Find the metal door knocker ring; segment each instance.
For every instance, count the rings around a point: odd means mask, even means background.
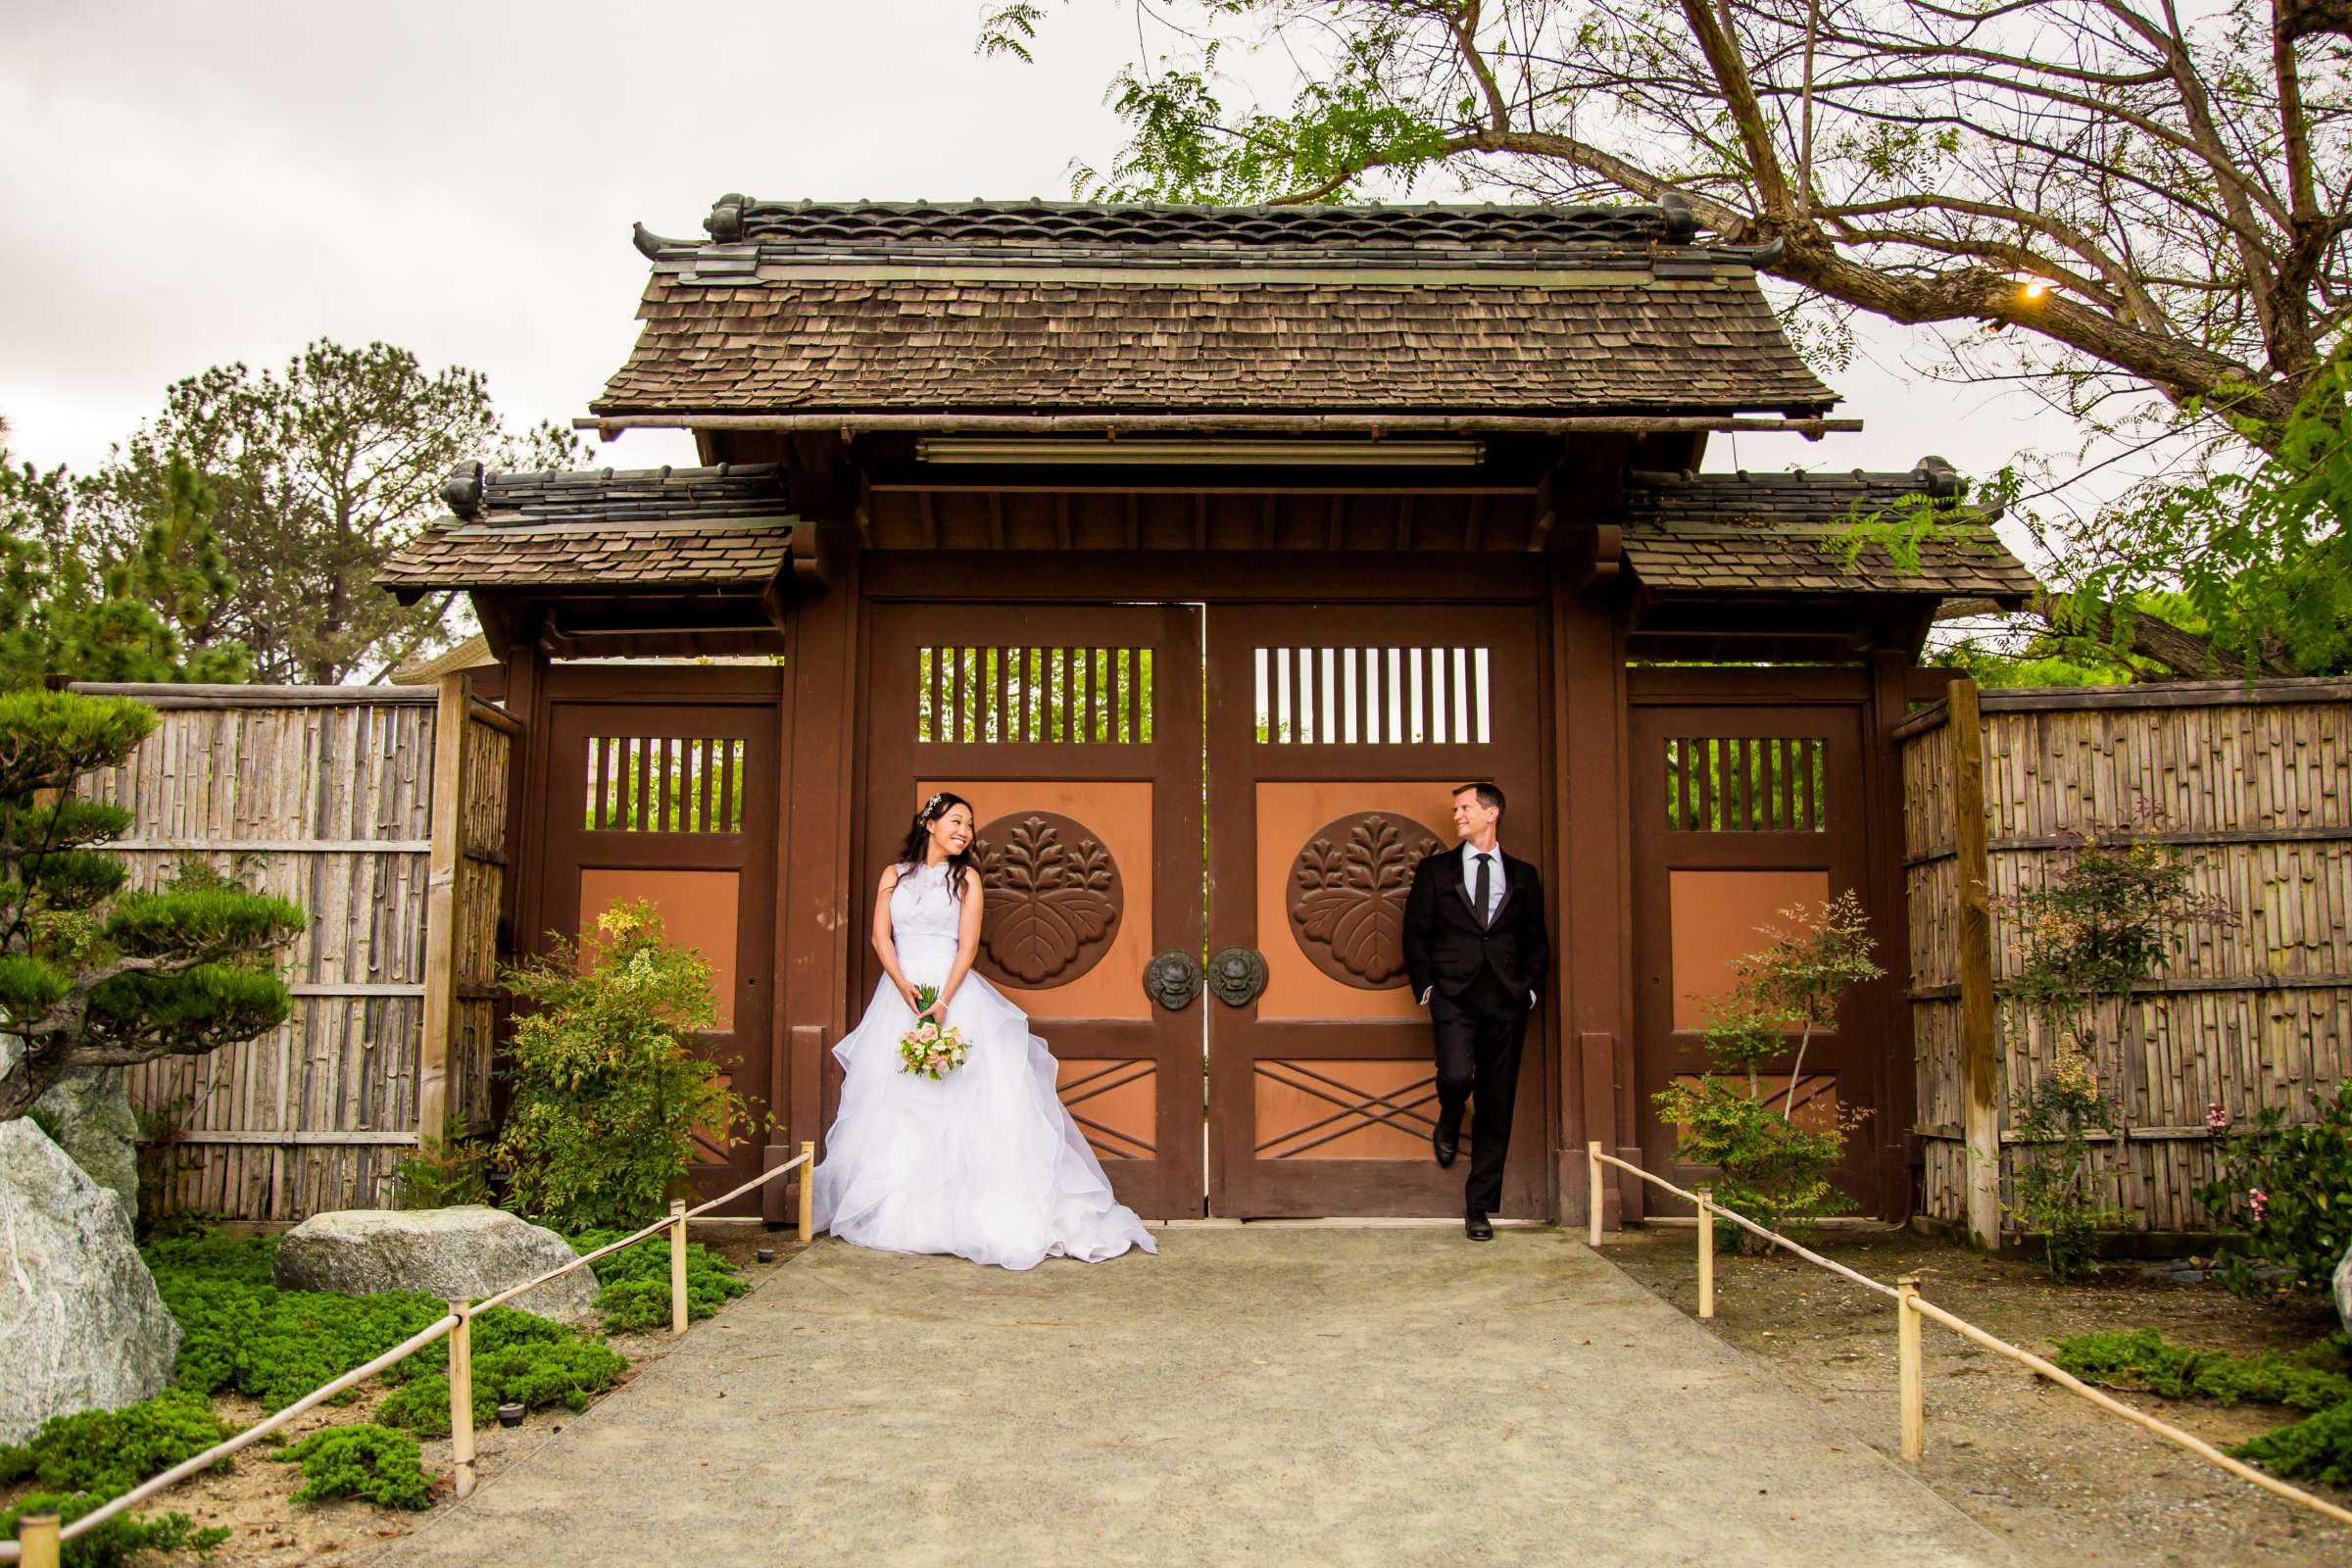
[[[1210,958],[1207,980],[1208,989],[1224,1004],[1237,1008],[1248,1005],[1264,991],[1268,977],[1266,961],[1260,954],[1249,948],[1236,946],[1221,950]]]
[[[1199,959],[1189,953],[1169,951],[1155,955],[1147,964],[1143,974],[1143,983],[1148,995],[1164,1009],[1172,1012],[1184,1010],[1200,994],[1203,986],[1204,974]]]

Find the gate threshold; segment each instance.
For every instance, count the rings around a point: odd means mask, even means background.
[[[1337,1228],[1460,1228],[1463,1222],[1459,1217],[1428,1216],[1329,1216],[1308,1218],[1273,1217],[1244,1219],[1228,1217],[1146,1220],[1145,1224],[1153,1229],[1290,1228],[1312,1229]],[[1498,1229],[1524,1229],[1551,1228],[1552,1222],[1538,1219],[1494,1216],[1490,1222]]]

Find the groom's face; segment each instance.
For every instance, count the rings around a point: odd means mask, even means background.
[[[1497,826],[1501,810],[1484,804],[1475,790],[1456,795],[1453,799],[1452,816],[1457,835],[1462,841],[1469,841]]]

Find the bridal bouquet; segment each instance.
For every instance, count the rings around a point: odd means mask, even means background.
[[[935,1080],[962,1065],[969,1046],[958,1029],[922,1017],[899,1042],[903,1071],[919,1074]],[[917,989],[916,1009],[918,1013],[932,1006],[938,1000],[938,988],[920,985]]]

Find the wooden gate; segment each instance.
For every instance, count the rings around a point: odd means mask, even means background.
[[[1801,905],[1811,908],[1850,889],[1868,895],[1862,692],[1848,689],[1840,671],[1763,672],[1752,678],[1753,702],[1725,702],[1733,672],[1708,670],[1707,699],[1695,698],[1678,670],[1637,671],[1630,727],[1631,834],[1633,842],[1637,1119],[1646,1166],[1683,1183],[1704,1173],[1673,1158],[1678,1131],[1658,1119],[1651,1097],[1671,1083],[1708,1070],[1703,1032],[1714,1002],[1730,988],[1734,960],[1764,946],[1781,910]],[[1799,1126],[1835,1126],[1841,1106],[1883,1106],[1884,1054],[1856,1024],[1868,1011],[1850,997],[1838,1029],[1814,1035],[1795,1079],[1787,1070],[1764,1077],[1765,1093],[1777,1102],[1791,1102]],[[1860,1211],[1882,1208],[1881,1128],[1851,1138],[1837,1183]],[[1892,967],[1901,956],[1881,951],[1877,961]]]
[[[661,911],[670,941],[699,950],[711,967],[719,1026],[699,1042],[732,1086],[764,1112],[770,1085],[779,671],[763,666],[632,669],[597,665],[592,673],[563,669],[595,699],[567,697],[562,684],[551,690],[543,780],[544,851],[536,914],[546,933],[592,931],[597,917],[618,901],[651,900]],[[711,1196],[760,1173],[763,1140],[737,1127],[735,1145],[698,1137],[697,1187]],[[729,1213],[758,1213],[757,1194],[730,1207]]]
[[[979,820],[988,912],[975,968],[1032,1016],[1058,1060],[1061,1097],[1101,1158],[1120,1200],[1147,1217],[1199,1217],[1202,1192],[1200,999],[1172,1009],[1146,992],[1145,973],[1156,954],[1198,955],[1201,935],[1200,622],[1196,607],[1038,607],[893,603],[874,612],[868,688],[873,694],[858,876],[860,922],[870,918],[876,882],[917,805],[936,789],[968,798]],[[851,1009],[857,1017],[883,977],[858,926],[863,982]],[[829,1122],[839,1069],[827,1060]]]
[[[1521,858],[1551,867],[1540,761],[1540,611],[1528,606],[1219,606],[1211,611],[1208,680],[1209,936],[1211,983],[1246,978],[1263,989],[1209,1002],[1210,1211],[1239,1217],[1336,1214],[1460,1214],[1466,1166],[1438,1169],[1429,1146],[1438,1097],[1429,1016],[1410,996],[1401,958],[1401,908],[1416,863],[1431,850],[1452,847],[1451,795],[1455,785],[1491,778],[1507,797],[1500,841]],[[1543,1215],[1547,1060],[1542,1012],[1531,1021],[1504,1187],[1504,1213]]]

